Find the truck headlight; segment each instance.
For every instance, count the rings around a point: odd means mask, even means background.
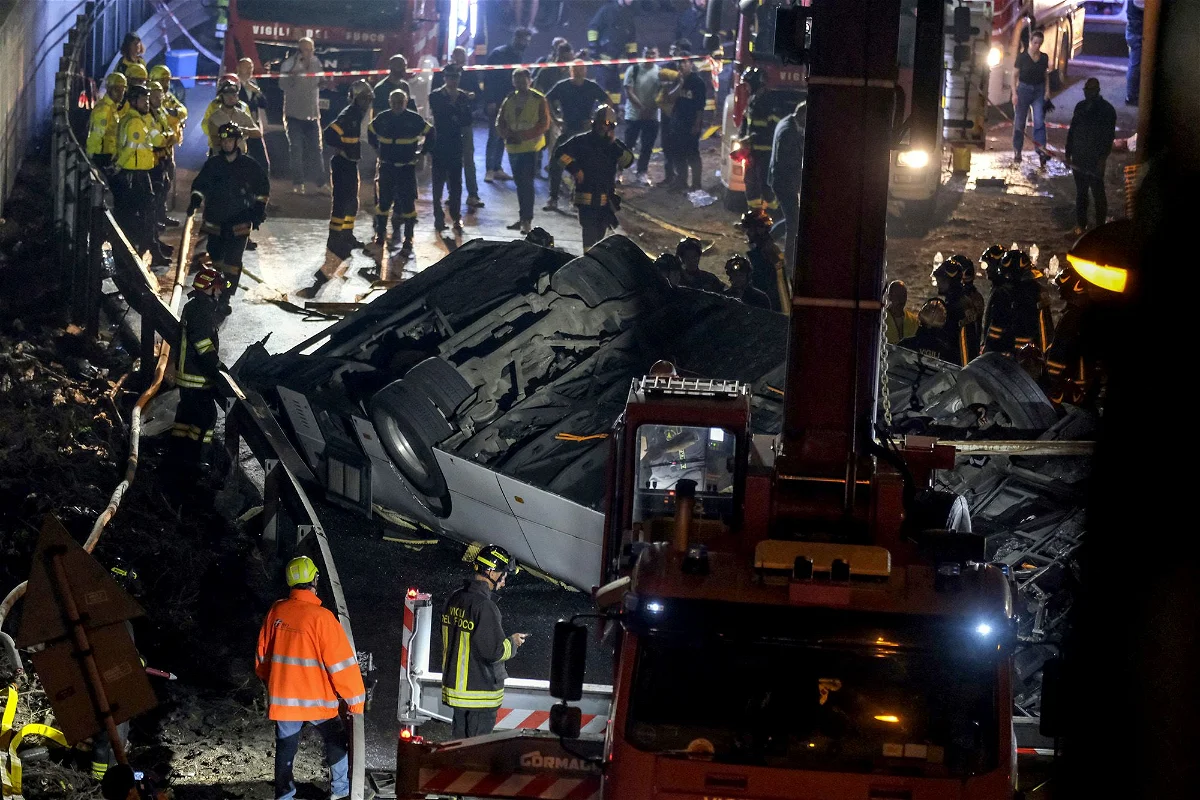
[[[916,149],[916,150],[901,151],[897,153],[896,162],[898,166],[914,169],[920,169],[924,168],[928,165],[930,158],[928,151]]]
[[[996,46],[990,48],[987,57],[986,62],[989,68],[996,68],[1001,62],[1003,54],[1000,48]]]

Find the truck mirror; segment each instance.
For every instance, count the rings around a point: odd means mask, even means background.
[[[568,705],[564,702],[552,707],[549,720],[549,728],[551,732],[563,738],[574,739],[579,737],[581,729],[581,710],[577,707]]]
[[[560,619],[555,625],[550,676],[550,695],[565,702],[581,700],[586,658],[586,637],[587,631],[586,626]]]
[[[1063,695],[1063,665],[1061,657],[1054,657],[1045,661],[1042,668],[1041,703],[1039,729],[1041,735],[1052,738],[1059,738],[1063,733],[1064,722]]]

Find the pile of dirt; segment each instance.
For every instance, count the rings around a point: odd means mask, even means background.
[[[165,438],[142,440],[137,477],[93,554],[104,567],[119,565],[129,574],[124,585],[147,612],[133,623],[136,644],[149,667],[177,674],[177,682],[152,678],[160,705],[131,723],[130,762],[176,783],[176,797],[226,797],[222,787],[245,782],[269,795],[273,747],[259,683],[252,670],[258,624],[278,592],[278,567],[261,558],[256,535],[231,522],[242,501],[235,493],[207,496],[181,509],[167,500],[160,486],[171,469],[165,458]],[[82,543],[126,471],[128,423],[136,398],[136,361],[107,333],[97,337],[67,323],[69,291],[58,271],[51,242],[48,165],[33,160],[22,171],[0,226],[0,471],[0,598],[26,578],[44,516],[54,513],[76,540]],[[31,798],[98,798],[98,784],[88,775],[89,750],[50,748],[50,756],[25,765],[24,791]],[[20,697],[16,724],[54,723],[52,710],[26,656],[24,673],[14,677],[8,664],[0,662],[0,686],[15,685]],[[22,606],[19,602],[4,627],[10,635],[19,629]]]

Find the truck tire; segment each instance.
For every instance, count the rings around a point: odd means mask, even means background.
[[[1049,76],[1050,89],[1055,93],[1066,87],[1068,81],[1069,65],[1072,46],[1072,32],[1069,22],[1060,31],[1057,56],[1057,62],[1054,69]]]
[[[958,372],[958,389],[964,405],[997,403],[1018,430],[1043,431],[1053,426],[1059,418],[1053,405],[1039,386],[1014,360],[996,352],[988,352],[974,359]]]
[[[404,376],[404,383],[419,390],[431,399],[447,420],[453,419],[456,412],[466,400],[474,395],[474,389],[452,364],[440,357],[431,357],[412,367]]]
[[[402,476],[418,491],[429,498],[431,510],[449,509],[448,487],[437,463],[432,448],[455,431],[433,401],[424,393],[401,379],[384,388],[371,399],[369,408],[371,419],[383,447]]]

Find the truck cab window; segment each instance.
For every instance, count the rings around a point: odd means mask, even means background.
[[[724,428],[659,425],[641,425],[636,434],[637,461],[633,523],[642,523],[655,518],[669,518],[675,515],[675,487],[679,480],[688,479],[696,482],[696,499],[695,516],[700,519],[725,520],[732,513],[734,480],[733,465],[737,450],[737,441],[734,433]]]

